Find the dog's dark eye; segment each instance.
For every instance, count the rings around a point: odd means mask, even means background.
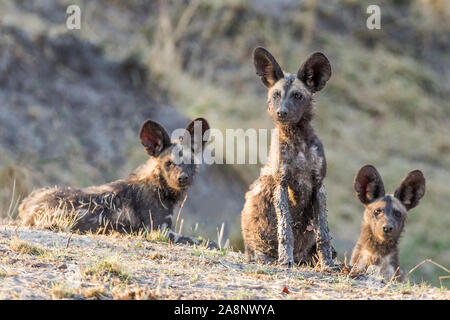
[[[375,218],[376,217],[382,212],[382,209],[376,209],[373,214],[374,214]]]
[[[171,160],[168,160],[165,164],[165,165],[167,168],[171,166],[173,163]]]
[[[402,216],[401,212],[397,210],[394,210],[394,215],[399,218]]]
[[[281,97],[279,96],[281,96],[279,91],[277,91],[273,93],[273,99],[275,100],[279,98]]]
[[[303,95],[301,93],[297,92],[295,93],[294,94],[294,98],[299,100],[303,98]]]

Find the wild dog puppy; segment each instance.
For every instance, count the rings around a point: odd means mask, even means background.
[[[250,187],[241,216],[241,222],[246,254],[250,261],[272,262],[277,259],[279,264],[290,266],[295,262],[300,263],[315,262],[316,253],[328,266],[333,265],[329,233],[327,224],[325,203],[326,197],[322,182],[326,174],[326,161],[322,144],[311,125],[314,107],[314,95],[323,88],[331,75],[331,68],[328,60],[321,52],[314,53],[303,64],[295,75],[283,72],[274,57],[264,48],[259,47],[254,50],[254,64],[256,73],[268,90],[268,112],[275,124],[277,134],[272,139],[268,163],[262,168],[260,176]],[[316,252],[316,244],[319,250]]]
[[[398,242],[407,218],[407,211],[417,206],[425,191],[425,178],[421,171],[417,170],[410,171],[401,181],[394,194],[386,195],[382,179],[375,167],[371,165],[364,165],[355,176],[354,185],[359,200],[364,204],[365,208],[360,237],[353,251],[351,259],[352,272],[359,273],[372,273],[387,280],[394,278],[404,281],[405,275],[399,264],[398,253]]]
[[[175,207],[184,198],[189,187],[193,182],[198,167],[193,158],[201,152],[209,134],[209,124],[204,118],[197,118],[188,124],[179,140],[171,141],[167,132],[161,125],[151,120],[145,121],[140,131],[140,141],[150,157],[146,163],[139,167],[127,178],[99,186],[95,186],[83,189],[61,188],[45,188],[34,191],[26,198],[22,202],[19,208],[19,215],[24,225],[34,225],[46,228],[52,228],[62,221],[71,221],[71,230],[76,230],[82,232],[103,230],[107,231],[112,230],[123,232],[137,231],[143,228],[147,230],[171,228],[173,211]],[[189,239],[170,232],[170,236],[179,243]]]

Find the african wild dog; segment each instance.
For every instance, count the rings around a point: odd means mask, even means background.
[[[395,278],[403,281],[405,277],[404,272],[399,265],[398,252],[398,242],[407,218],[407,211],[417,206],[425,191],[425,179],[421,171],[417,170],[410,171],[401,181],[393,195],[385,195],[384,184],[376,168],[371,165],[366,165],[359,170],[355,177],[354,186],[359,200],[364,204],[365,208],[360,237],[353,251],[351,259],[352,273],[371,273],[383,277],[386,281]]]
[[[333,266],[332,256],[334,253],[331,247],[325,209],[326,194],[322,182],[326,173],[326,163],[323,146],[310,123],[313,117],[314,95],[323,88],[331,75],[331,68],[328,59],[321,53],[313,53],[300,68],[296,75],[284,73],[272,55],[263,48],[259,47],[254,50],[254,63],[256,73],[268,90],[268,112],[273,120],[279,136],[272,137],[268,163],[262,168],[260,177],[250,186],[242,212],[241,221],[246,255],[250,261],[272,262],[278,259],[279,264],[290,266],[295,262],[300,263],[316,262],[316,253],[327,266]]]
[[[119,180],[103,185],[80,189],[62,188],[45,188],[37,190],[24,199],[19,208],[19,214],[24,225],[34,225],[46,228],[54,227],[66,218],[73,222],[70,229],[82,232],[103,230],[108,231],[128,232],[143,229],[150,230],[160,228],[171,228],[173,210],[184,198],[196,174],[198,165],[192,159],[201,152],[200,144],[203,148],[209,133],[209,124],[204,118],[198,118],[189,123],[182,137],[175,141],[171,141],[167,132],[161,125],[151,120],[145,121],[140,131],[140,140],[150,157],[146,163],[136,169],[127,179]],[[174,237],[177,242],[182,242],[189,239],[169,232],[169,236]],[[183,161],[189,156],[191,161]],[[194,138],[194,126],[196,134]]]

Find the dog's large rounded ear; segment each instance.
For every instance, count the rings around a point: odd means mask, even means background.
[[[169,135],[163,127],[158,123],[151,120],[146,120],[142,126],[140,132],[140,140],[142,144],[145,148],[147,153],[151,156],[155,157],[159,156],[161,152],[171,144]]]
[[[371,165],[365,165],[359,170],[354,179],[354,188],[360,201],[364,204],[368,204],[385,195],[384,185],[381,177],[375,167]]]
[[[284,78],[284,75],[278,63],[275,59],[267,50],[262,47],[256,47],[253,53],[254,64],[256,73],[260,78],[264,85],[269,88],[273,86],[279,79]]]
[[[394,194],[395,197],[400,200],[407,210],[411,209],[418,205],[420,199],[424,196],[426,184],[425,179],[423,173],[419,170],[413,170],[408,173],[402,180],[396,190]]]
[[[313,93],[321,90],[325,85],[331,76],[331,67],[329,61],[325,55],[319,52],[316,52],[311,55],[304,63],[299,69],[297,74],[297,78],[304,83],[309,90]]]
[[[210,128],[209,124],[207,120],[203,118],[196,118],[189,123],[186,127],[186,133],[183,139],[183,143],[190,141],[190,146],[194,153],[200,152],[203,148],[206,143],[209,139],[209,134],[210,134],[209,130]],[[201,144],[201,149],[200,147]]]

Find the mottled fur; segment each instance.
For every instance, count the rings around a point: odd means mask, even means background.
[[[410,171],[404,178],[393,195],[385,195],[383,182],[377,170],[372,165],[366,165],[360,169],[356,176],[354,185],[359,199],[365,206],[360,238],[354,248],[351,259],[352,272],[374,274],[388,280],[395,278],[402,281],[406,278],[404,272],[399,264],[398,251],[398,243],[407,219],[408,210],[416,206],[425,193],[425,178],[419,170]]]
[[[180,163],[174,160],[174,148],[182,145],[187,148],[183,141],[189,141],[185,138],[171,142],[167,133],[163,127],[155,122],[148,120],[143,125],[140,134],[140,140],[150,157],[147,162],[135,170],[127,179],[119,180],[103,185],[83,189],[61,188],[47,188],[36,190],[23,200],[19,208],[19,214],[24,225],[35,225],[46,228],[56,227],[65,217],[70,229],[82,232],[103,230],[107,231],[112,230],[120,232],[135,232],[143,228],[150,230],[160,228],[171,228],[173,211],[176,206],[183,200],[189,187],[192,183],[197,171],[197,165],[193,163]],[[194,121],[202,125],[202,135],[210,127],[205,119],[199,118],[190,123],[186,129],[193,139],[193,125]],[[195,156],[193,151],[190,156]]]
[[[246,253],[250,261],[254,260],[266,262],[277,261],[281,264],[290,265],[294,262],[301,263],[313,262],[316,251],[316,226],[313,221],[318,211],[326,208],[314,208],[315,199],[326,174],[326,162],[322,144],[310,123],[313,116],[313,98],[315,92],[321,90],[331,75],[331,69],[328,61],[322,53],[315,53],[308,58],[296,75],[284,73],[270,53],[261,47],[254,50],[254,59],[256,72],[268,89],[268,111],[274,122],[277,136],[273,136],[268,163],[262,168],[260,177],[252,184],[246,195],[246,201],[242,212],[241,221]]]

